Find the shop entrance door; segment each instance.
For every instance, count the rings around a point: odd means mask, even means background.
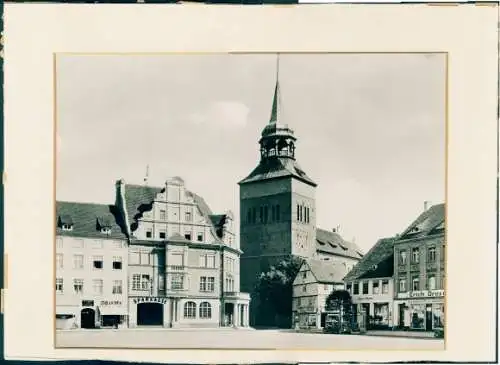
[[[95,311],[91,308],[83,308],[81,312],[81,328],[95,328]]]
[[[404,327],[405,308],[405,304],[399,304],[399,327],[402,328]]]
[[[159,303],[141,303],[137,305],[137,324],[145,326],[163,326],[163,304]]]
[[[426,331],[432,331],[432,322],[433,318],[432,311],[432,304],[427,304],[426,307]]]

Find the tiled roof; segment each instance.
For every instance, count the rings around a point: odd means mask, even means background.
[[[57,235],[66,236],[97,238],[103,238],[126,239],[126,235],[122,231],[117,222],[118,212],[115,206],[111,205],[56,201],[56,222],[57,226],[56,231]],[[68,224],[72,225],[72,230],[62,230],[62,224]],[[110,233],[101,233],[101,228],[110,228]]]
[[[343,283],[343,278],[347,272],[346,266],[342,263],[332,263],[327,261],[310,259],[305,263],[310,269],[316,279],[318,283]]]
[[[383,277],[392,276],[391,270],[393,270],[393,265],[387,266],[387,261],[393,262],[393,249],[395,240],[395,236],[390,238],[383,238],[377,241],[377,242],[369,251],[352,269],[346,276],[344,280],[354,280],[363,277],[368,277],[364,275],[379,275],[370,277]]]
[[[222,238],[223,236],[223,230],[227,215],[223,214],[221,215],[211,215],[209,216],[212,223],[216,231],[216,233],[218,238]]]
[[[319,251],[327,253],[341,255],[354,258],[359,260],[363,257],[363,253],[361,249],[356,245],[343,239],[338,233],[317,228],[316,231],[316,251]]]
[[[125,202],[128,216],[131,221],[132,231],[136,230],[137,222],[142,216],[143,213],[152,209],[154,200],[157,194],[165,191],[165,188],[140,185],[125,184]],[[217,233],[211,217],[213,214],[208,205],[202,197],[192,192],[186,190],[186,194],[192,197],[201,214],[206,218],[208,223],[211,223],[211,229],[215,237],[220,238]]]
[[[403,240],[424,237],[433,234],[442,233],[445,228],[445,204],[438,204],[432,206],[421,214],[418,218],[409,225],[407,229],[403,232],[399,238],[399,240]]]
[[[152,209],[152,203],[154,200],[155,196],[163,190],[162,188],[128,184],[125,184],[125,196],[126,208],[128,216],[132,224],[140,218],[144,212]]]
[[[317,185],[302,169],[295,160],[288,158],[276,157],[262,160],[256,168],[244,179],[239,182],[239,184],[244,184],[264,180],[266,180],[292,176],[313,186]]]

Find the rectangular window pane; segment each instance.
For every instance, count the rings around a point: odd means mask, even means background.
[[[122,280],[114,280],[113,282],[113,286],[112,293],[115,294],[122,294]]]
[[[382,292],[383,294],[387,294],[389,291],[389,284],[387,280],[384,280],[382,283]]]
[[[140,285],[141,279],[140,274],[133,274],[132,279],[132,289],[135,290],[140,290]]]
[[[96,269],[102,269],[103,267],[103,257],[101,256],[94,256],[93,259],[93,268]]]
[[[55,288],[57,293],[63,293],[63,278],[56,278],[56,283]]]
[[[144,290],[149,290],[151,286],[149,285],[151,284],[150,280],[150,276],[146,274],[142,274],[141,277],[141,289]]]
[[[73,287],[75,294],[81,294],[83,293],[84,285],[83,279],[74,279],[73,282]]]

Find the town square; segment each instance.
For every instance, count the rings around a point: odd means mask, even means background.
[[[349,196],[360,213],[348,213],[352,222],[364,218],[357,229],[360,239],[332,219],[344,220],[341,208],[324,203],[331,187],[315,177],[329,165],[303,163],[302,155],[323,154],[314,147],[314,139],[302,139],[289,117],[293,106],[287,95],[293,95],[293,89],[282,74],[284,65],[306,65],[305,60],[272,53],[260,63],[271,67],[270,78],[261,98],[265,117],[255,122],[253,148],[242,152],[253,157],[233,174],[230,169],[219,170],[231,177],[220,191],[200,166],[189,171],[170,167],[153,179],[149,153],[135,161],[144,166],[144,175],[130,179],[125,161],[113,168],[119,175],[100,180],[104,186],[86,191],[86,199],[66,199],[76,194],[77,187],[69,183],[79,171],[65,172],[64,195],[55,202],[55,339],[57,348],[210,348],[346,350],[361,349],[444,349],[446,315],[445,206],[442,195],[442,176],[435,177],[417,198],[400,204],[388,195],[388,201],[406,211],[390,213],[397,224],[376,215],[368,216],[362,213],[369,201],[349,194],[353,186],[372,185],[353,181],[335,194]],[[238,201],[222,205],[214,195],[207,196],[204,185],[191,180],[198,170],[215,194],[228,195],[229,188],[236,192]],[[439,70],[442,65],[438,57],[432,62],[422,57],[418,61]],[[72,153],[65,141],[63,128],[60,152],[63,157]],[[199,127],[203,115],[193,118],[192,133]],[[141,137],[137,136],[138,149],[148,150]],[[407,162],[398,160],[387,149],[396,167]],[[78,160],[63,160],[70,171]],[[365,166],[372,165],[368,154],[362,156]],[[151,127],[144,132],[151,138],[157,132]],[[393,180],[398,174],[388,169],[386,173]],[[420,153],[420,144],[407,154]],[[443,173],[441,163],[435,163],[435,170]],[[442,140],[432,142],[443,150]],[[333,180],[341,168],[332,169]],[[413,185],[416,192],[421,182],[415,181]],[[199,141],[209,149],[210,141]],[[68,56],[62,64],[74,61]],[[386,179],[372,186],[387,184]],[[220,158],[231,152],[224,149]],[[423,171],[432,171],[422,164]],[[198,160],[204,155],[196,152]],[[438,124],[424,128],[438,128]]]

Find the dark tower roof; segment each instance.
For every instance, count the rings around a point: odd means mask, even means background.
[[[318,186],[303,170],[298,164],[295,159],[295,146],[296,138],[292,129],[286,124],[282,124],[282,115],[280,114],[281,102],[281,94],[279,80],[279,54],[277,61],[277,73],[270,118],[269,122],[263,129],[259,143],[260,145],[261,159],[259,164],[246,178],[239,182],[239,185],[259,181],[292,176],[312,186]]]

